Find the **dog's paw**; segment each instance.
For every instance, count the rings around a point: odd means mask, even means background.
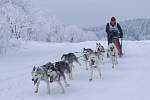
[[[53,81],[50,81],[50,83],[53,83]]]
[[[34,91],[34,93],[38,93],[38,91]]]
[[[114,69],[114,66],[112,66],[112,69]]]
[[[92,78],[90,78],[89,80],[91,83],[92,79]]]

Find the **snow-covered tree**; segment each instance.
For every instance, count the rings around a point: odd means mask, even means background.
[[[0,0],[0,30],[0,51],[5,51],[4,48],[6,49],[7,48],[10,46],[12,41],[10,41],[15,39],[16,43],[17,42],[21,40],[26,40],[24,41],[32,40],[36,41],[55,42],[77,42],[93,40],[97,40],[97,36],[92,32],[88,32],[84,31],[80,28],[74,25],[66,25],[60,21],[55,17],[50,15],[43,11],[38,11],[35,13],[31,13],[30,10],[30,3],[29,5],[30,0]]]

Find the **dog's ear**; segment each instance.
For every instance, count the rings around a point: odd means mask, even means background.
[[[55,66],[54,65],[54,64],[51,63],[49,67],[49,69]]]
[[[61,59],[62,61],[63,56],[62,54]]]
[[[37,70],[38,71],[40,69],[38,65]]]
[[[63,54],[61,58],[61,61],[65,56],[65,54]]]
[[[36,70],[36,66],[34,66],[33,69],[34,72]]]

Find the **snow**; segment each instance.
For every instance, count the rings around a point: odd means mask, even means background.
[[[17,48],[12,48],[7,51],[7,54],[0,56],[0,99],[3,100],[72,100],[70,99],[77,100],[75,99],[84,100],[92,100],[90,99],[97,100],[150,100],[150,88],[149,86],[150,82],[149,78],[150,74],[149,59],[150,55],[149,50],[150,52],[150,41],[124,41],[123,44],[124,55],[123,58],[119,58],[119,63],[114,70],[113,68],[112,70],[110,60],[105,56],[104,62],[104,66],[101,67],[102,71],[102,79],[99,79],[97,71],[95,71],[94,76],[94,80],[91,82],[88,81],[89,77],[89,71],[86,71],[83,63],[82,66],[76,65],[73,71],[74,80],[67,80],[71,87],[65,88],[65,94],[61,94],[61,91],[58,85],[54,83],[51,84],[51,93],[52,94],[48,95],[45,83],[41,81],[39,92],[40,93],[36,94],[34,92],[33,82],[31,80],[31,73],[33,65],[41,65],[46,63],[50,61],[52,62],[60,60],[60,58],[63,53],[76,52],[81,52],[83,48],[91,48],[95,49],[96,41],[92,41],[77,43],[55,43],[35,42],[32,41],[28,42],[21,42],[21,46]],[[100,43],[107,47],[107,41],[100,41]],[[81,56],[78,53],[77,56]]]

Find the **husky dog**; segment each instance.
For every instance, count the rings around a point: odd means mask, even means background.
[[[116,47],[113,43],[110,43],[108,47],[108,53],[110,57],[112,64],[112,68],[114,68],[118,63],[117,59],[118,53],[118,51]]]
[[[98,57],[101,63],[103,64],[104,55],[105,51],[104,47],[99,43],[96,43],[96,51],[98,55]]]
[[[62,76],[61,72],[56,69],[54,68],[56,67],[53,67],[49,69],[47,73],[48,73],[48,75],[51,79],[52,81],[50,82],[56,81],[57,81],[57,82],[61,88],[63,94],[65,92],[64,88],[60,80],[61,80],[61,74]]]
[[[92,49],[88,48],[83,48],[83,53],[86,54],[90,54],[94,52]]]
[[[48,92],[50,95],[50,91],[49,80],[47,72],[47,68],[45,67],[35,67],[34,65],[32,72],[32,81],[34,82],[35,90],[35,91],[33,92],[38,93],[38,91],[39,85],[41,80],[45,81],[47,86]]]
[[[72,75],[71,70],[71,69],[68,63],[64,61],[57,61],[59,62],[55,62],[55,68],[59,70],[64,77],[64,80],[66,80],[65,73],[69,75],[69,79],[71,79],[71,73]]]
[[[62,61],[57,61],[59,62],[52,63],[50,62],[42,66],[45,67],[46,67],[48,71],[52,69],[56,70],[60,72],[61,76],[63,79],[66,86],[66,87],[69,86],[69,85],[66,80],[65,73],[69,74],[70,76],[71,71],[70,73],[70,68],[68,64],[66,62]],[[51,79],[49,79],[51,83],[54,81],[53,78],[54,77],[48,77]]]
[[[88,69],[88,65],[87,65],[90,53],[91,54],[95,52],[91,49],[89,48],[83,48],[83,57],[85,62],[86,68],[87,71]]]
[[[93,53],[89,55],[89,59],[88,62],[89,60],[90,72],[90,76],[89,81],[92,81],[93,77],[93,71],[95,68],[99,71],[98,72],[101,79],[101,70],[99,65],[100,65],[99,61],[98,56],[95,55],[95,53]]]
[[[32,81],[34,81],[35,91],[35,93],[38,93],[38,90],[40,83],[41,80],[46,82],[48,90],[49,95],[50,93],[50,88],[49,83],[55,81],[57,81],[60,86],[62,90],[62,93],[64,93],[64,89],[61,83],[60,77],[63,77],[64,81],[67,87],[67,85],[68,85],[65,79],[64,80],[64,75],[62,74],[60,70],[56,69],[54,65],[52,63],[48,63],[39,67],[35,67],[35,65],[32,71]]]
[[[61,88],[63,94],[65,92],[64,88],[61,82],[61,76],[63,79],[64,83],[67,88],[69,85],[66,80],[65,76],[63,72],[64,71],[60,69],[61,65],[60,67],[52,66],[54,67],[50,67],[47,72],[47,73],[50,78],[50,82],[52,82],[57,81],[57,82]]]
[[[69,64],[72,63],[76,62],[77,63],[80,65],[82,64],[78,61],[78,59],[74,53],[69,53],[67,54],[63,54],[61,58],[61,60],[68,62]]]
[[[79,64],[81,67],[81,64],[78,60],[78,59],[74,53],[69,53],[67,54],[63,54],[61,58],[62,61],[64,61],[69,64],[71,73],[70,75],[70,79],[73,78],[72,73],[72,68],[74,67],[73,63],[75,62]]]

